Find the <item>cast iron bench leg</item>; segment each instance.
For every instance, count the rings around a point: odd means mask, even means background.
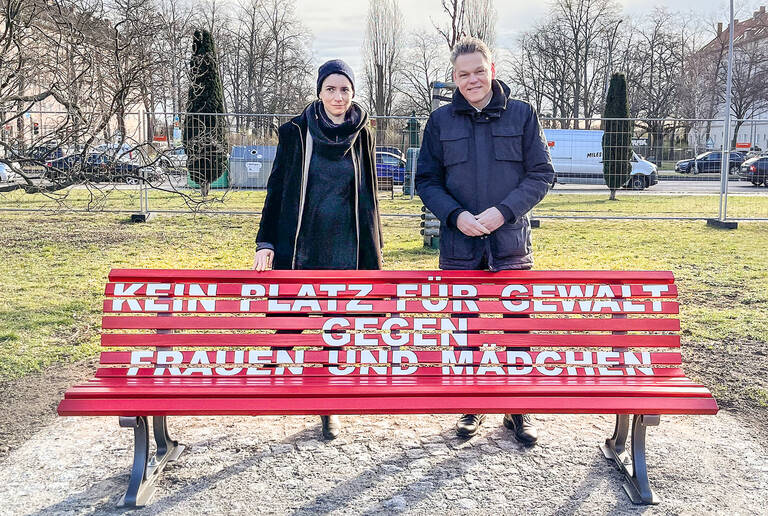
[[[151,497],[155,489],[154,483],[168,462],[174,462],[184,450],[184,446],[171,439],[167,431],[166,417],[152,417],[153,432],[156,444],[156,453],[150,459],[149,452],[149,428],[147,415],[138,417],[119,417],[120,427],[134,428],[134,459],[127,491],[118,506],[139,507],[144,506]]]
[[[660,415],[633,415],[631,439],[631,457],[626,451],[625,447],[629,426],[629,415],[617,415],[616,425],[613,436],[607,440],[600,448],[607,459],[613,460],[618,468],[624,475],[626,480],[623,487],[633,504],[657,504],[659,501],[650,486],[647,471],[645,447],[646,427],[660,425]]]

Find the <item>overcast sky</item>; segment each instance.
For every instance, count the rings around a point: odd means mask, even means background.
[[[368,4],[367,0],[296,0],[298,16],[313,34],[313,48],[316,66],[331,58],[342,58],[354,68],[356,74],[362,75],[361,61],[361,50],[365,27],[365,20]],[[497,47],[513,47],[517,36],[533,22],[540,20],[546,15],[548,2],[541,0],[494,0],[499,16],[497,27]],[[687,12],[694,11],[708,21],[719,15],[725,20],[728,8],[728,0],[621,0],[625,13],[630,16],[641,16],[656,6],[664,6],[672,10]],[[434,31],[431,20],[439,21],[445,18],[441,15],[440,0],[398,0],[409,29],[420,29],[426,31]],[[736,0],[737,8],[744,14],[758,9],[761,2]],[[768,5],[768,0],[762,1]]]

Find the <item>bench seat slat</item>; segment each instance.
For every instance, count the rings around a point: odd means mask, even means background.
[[[390,377],[405,378],[403,374],[392,374],[391,370],[386,374],[366,375],[360,374],[360,369],[346,375],[331,374],[326,367],[305,368],[300,376],[315,377],[337,377],[341,376],[352,377]],[[442,366],[422,366],[414,373],[407,376],[414,377],[420,377],[445,376]],[[654,374],[645,376],[664,377],[685,377],[684,373],[681,368],[665,367],[652,368]],[[129,368],[110,367],[98,369],[96,377],[128,377]],[[576,374],[569,374],[565,368],[558,377],[593,377],[597,374],[590,375],[586,374],[583,368],[577,368]],[[140,368],[135,376],[156,376],[153,368]],[[290,375],[287,368],[285,373],[275,374],[275,369],[264,369],[270,373],[263,376],[287,377],[299,375]],[[455,374],[449,376],[491,378],[498,375],[487,374],[486,375],[467,374]],[[550,377],[555,376],[545,374],[535,368],[525,376],[544,377]],[[229,377],[246,376],[261,376],[259,375],[248,375],[243,371],[237,374],[227,376]],[[625,374],[621,377],[637,377],[641,374],[631,375]],[[191,376],[175,376],[182,381]],[[622,371],[621,367],[617,367],[613,370]],[[604,375],[600,377],[612,377],[615,375]],[[171,372],[164,376],[171,377]],[[521,375],[504,375],[508,376],[523,376]],[[203,376],[196,373],[196,377]]]
[[[607,414],[717,414],[717,404],[712,397],[638,397],[571,396],[558,397],[514,396],[429,396],[301,398],[288,399],[276,397],[268,398],[175,398],[153,399],[140,398],[110,399],[63,399],[57,412],[61,415],[119,416],[232,415],[275,415],[348,414],[515,413],[578,413]]]
[[[210,347],[243,347],[247,346],[274,347],[308,346],[339,347],[324,342],[320,334],[213,334],[209,333],[185,334],[181,333],[167,334],[101,334],[101,345],[108,347]],[[600,335],[578,334],[469,334],[467,338],[467,347],[475,347],[487,344],[505,345],[513,347],[556,347],[560,346],[572,348],[587,347],[631,348],[680,348],[680,335]],[[388,346],[380,334],[363,334],[364,338],[377,340],[382,346]],[[412,347],[413,343],[411,339],[407,344],[401,345]]]
[[[311,303],[303,298],[297,308],[290,302],[278,303],[278,307],[270,307],[271,302],[263,300],[248,300],[245,306],[240,300],[228,299],[212,299],[213,309],[203,310],[197,300],[179,301],[177,306],[170,300],[159,301],[155,300],[114,298],[103,302],[103,313],[180,313],[252,314],[257,313],[282,314],[344,314],[352,316],[364,316],[370,313],[420,313],[429,316],[439,313],[483,314],[503,314],[510,313],[501,301],[474,301],[472,309],[468,307],[466,302],[457,302],[456,308],[451,301],[445,301],[446,307],[440,310],[427,310],[421,301],[407,300],[401,306],[397,300],[366,300],[364,304],[368,310],[349,311],[350,304],[359,300],[311,300],[315,307],[307,306]],[[679,304],[674,301],[651,301],[600,299],[595,300],[569,301],[550,299],[538,299],[532,304],[526,300],[529,306],[516,314],[581,314],[585,315],[606,314],[624,315],[629,314],[679,314]],[[613,303],[613,307],[606,306],[606,303]]]
[[[324,317],[267,317],[251,316],[233,317],[227,316],[189,317],[125,316],[105,316],[102,319],[102,329],[157,329],[180,330],[188,329],[203,330],[268,330],[279,329],[302,330],[321,330],[330,318]],[[527,318],[481,318],[466,319],[467,330],[527,331],[680,331],[679,319],[659,318]],[[437,325],[446,320],[459,329],[459,318],[439,318]],[[414,329],[414,322],[412,317],[403,317],[409,325],[398,327],[403,330]],[[386,317],[367,316],[381,323]],[[348,318],[353,321],[359,315]]]
[[[349,381],[333,382],[288,382],[274,381],[270,382],[217,380],[207,381],[198,379],[185,381],[183,386],[170,378],[144,378],[140,379],[123,379],[121,383],[109,378],[91,382],[70,389],[65,396],[70,399],[89,398],[167,398],[285,397],[289,398],[308,397],[391,396],[483,396],[487,395],[564,396],[624,396],[628,397],[657,396],[678,396],[709,397],[709,391],[704,387],[688,381],[669,381],[643,382],[639,381],[617,382],[596,382],[584,383],[571,381],[553,382],[519,381],[511,380],[452,382],[391,382],[353,382]]]
[[[197,298],[214,297],[255,297],[250,283],[207,283],[191,282],[181,283],[162,281],[166,288],[157,288],[161,282],[153,282],[148,296],[147,281],[138,287],[126,282],[106,284],[105,293],[106,297],[156,297],[179,298],[193,297]],[[667,290],[663,292],[655,292],[651,289],[643,289],[652,283],[642,284],[618,285],[599,282],[590,284],[580,283],[561,283],[557,285],[566,289],[567,296],[555,296],[579,299],[594,298],[600,292],[595,286],[600,285],[608,285],[616,297],[639,298],[676,298],[678,293],[676,285],[667,283]],[[320,288],[323,284],[317,283],[293,284],[280,284],[277,294],[269,297],[286,298],[296,298],[301,289],[306,285],[312,289],[304,288],[301,299],[328,299],[327,291]],[[364,299],[376,299],[397,297],[397,284],[373,284],[370,292]],[[474,285],[478,298],[501,298],[505,284],[489,285]],[[523,299],[532,299],[533,283],[521,283],[528,293],[516,292],[508,298]],[[334,298],[348,299],[359,295],[360,289],[347,289],[335,292]],[[630,296],[624,296],[625,292],[621,287],[625,285],[629,287]],[[215,285],[215,290],[212,296],[208,295],[210,285]],[[448,297],[458,299],[451,288],[448,292]],[[257,285],[268,286],[269,282],[257,281]],[[438,294],[438,288],[433,288],[431,294]],[[417,297],[422,297],[419,289]],[[430,297],[447,297],[434,295]]]
[[[285,351],[285,353],[294,359],[292,363],[303,364],[338,364],[330,359],[333,351],[321,350]],[[100,363],[107,365],[131,365],[131,351],[106,351],[101,353]],[[666,365],[681,365],[681,354],[677,352],[649,352],[651,362],[647,366]],[[217,353],[233,353],[224,350],[218,351],[180,351],[183,361],[178,364],[166,364],[181,367],[189,367],[191,359],[196,355],[205,356],[211,365],[217,365],[216,358]],[[442,351],[422,350],[415,348],[410,352],[416,355],[419,364],[444,364]],[[483,351],[468,351],[464,352],[468,357],[471,352],[472,361],[469,365],[481,366],[484,355]],[[559,352],[559,358],[548,359],[544,365],[570,365],[565,358],[565,352]],[[361,352],[370,352],[370,359],[379,359],[377,351],[364,348],[357,348],[352,350],[358,359]],[[612,360],[610,364],[601,364],[605,367],[611,367],[615,365],[627,365],[621,353],[617,353],[616,360]],[[502,366],[506,366],[506,351],[493,352],[499,358],[499,362]],[[220,364],[223,367],[243,366],[225,358]],[[144,365],[154,364],[158,354],[154,352],[154,356],[144,360]],[[528,352],[533,359],[534,365],[540,352]],[[390,350],[383,349],[388,361],[392,356]],[[278,358],[279,352],[274,350],[265,350]],[[342,358],[347,354],[342,351],[337,354]],[[595,357],[591,352],[585,351],[591,359]],[[281,364],[281,362],[270,361],[262,363]],[[259,366],[255,364],[244,364],[248,366]],[[296,358],[304,356],[302,361]],[[200,367],[199,363],[191,367]],[[595,361],[591,366],[598,366]],[[487,366],[495,363],[486,363]]]
[[[410,271],[326,270],[302,271],[301,276],[290,270],[277,270],[258,272],[252,270],[138,269],[112,269],[109,274],[109,282],[214,282],[277,283],[311,283],[320,282],[376,284],[397,282],[412,283],[429,283],[438,278],[440,283],[452,284],[547,283],[604,283],[627,284],[641,283],[664,284],[674,283],[674,274],[668,271],[583,271],[579,270],[505,271],[496,272],[474,271]]]

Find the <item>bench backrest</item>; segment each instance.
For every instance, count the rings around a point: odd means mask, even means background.
[[[113,269],[105,293],[102,345],[124,349],[103,351],[98,376],[173,376],[184,377],[299,376],[579,376],[684,376],[681,368],[677,291],[671,272],[571,271],[508,271],[496,273],[473,271],[319,271],[137,270]]]

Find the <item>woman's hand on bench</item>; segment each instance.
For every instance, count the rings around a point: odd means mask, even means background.
[[[274,256],[274,251],[270,249],[262,249],[255,252],[254,264],[253,269],[257,271],[264,271],[272,269],[273,260]]]

